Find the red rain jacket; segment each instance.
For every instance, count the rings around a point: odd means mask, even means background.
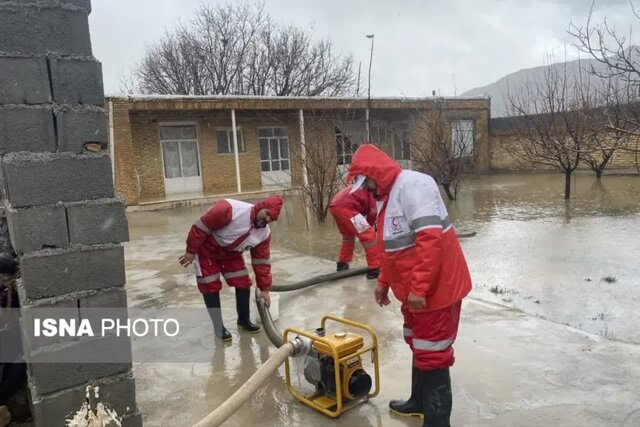
[[[471,291],[471,279],[465,259],[454,228],[449,221],[448,214],[435,181],[428,175],[408,170],[402,170],[397,163],[373,145],[363,145],[355,152],[349,173],[349,180],[354,179],[358,175],[365,175],[378,185],[376,199],[383,202],[378,218],[378,239],[382,256],[382,268],[378,283],[380,287],[390,286],[397,299],[405,303],[410,293],[424,297],[426,303],[424,311],[432,311],[448,307],[456,303]]]
[[[350,194],[352,186],[350,185],[344,189],[337,193],[331,201],[330,207],[346,208],[359,213],[365,217],[370,225],[375,224],[377,209],[375,199],[371,193],[362,189],[358,189],[352,194]]]
[[[278,219],[283,202],[281,196],[271,196],[259,202],[255,205],[231,199],[224,199],[217,202],[204,213],[196,223],[192,226],[187,239],[187,252],[193,254],[216,259],[221,259],[234,252],[241,254],[244,250],[250,250],[252,261],[252,265],[258,287],[262,290],[270,290],[272,283],[270,260],[270,230],[268,226],[258,229],[254,225],[255,214],[264,208],[268,209],[271,217],[274,221]]]

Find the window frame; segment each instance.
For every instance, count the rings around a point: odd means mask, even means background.
[[[412,161],[411,144],[411,131],[410,126],[408,122],[401,122],[393,125],[393,134],[392,151],[393,159],[397,161]],[[407,150],[408,154],[408,158],[404,158],[405,150]],[[400,146],[400,156],[397,155],[398,145]],[[402,137],[399,135],[402,134]]]
[[[197,177],[202,178],[203,171],[202,168],[202,160],[199,141],[200,137],[199,122],[189,121],[181,122],[158,122],[158,135],[160,146],[160,153],[161,157],[163,180],[172,179],[179,179],[192,178],[196,176],[185,177],[183,172],[182,161],[182,156],[180,142],[195,142],[197,159],[198,173]],[[164,142],[178,142],[178,150],[180,170],[180,176],[171,178],[167,177],[164,152]],[[195,139],[163,139],[161,129],[163,127],[183,127],[185,126],[192,126],[195,131]]]
[[[215,137],[216,149],[217,155],[225,156],[230,155],[234,155],[233,136],[233,127],[215,127]],[[246,146],[244,138],[244,132],[242,127],[236,127],[236,132],[239,136],[238,143],[238,154],[242,154],[246,153]],[[218,131],[224,131],[227,135],[227,143],[229,150],[228,152],[221,152],[220,147],[218,143]]]
[[[260,169],[261,173],[282,172],[291,173],[291,155],[289,134],[289,130],[288,126],[259,126],[257,130]],[[266,140],[268,145],[269,153],[269,159],[265,161],[262,157],[262,140]],[[271,150],[272,144],[275,140],[278,148],[278,158],[273,158]],[[282,157],[282,148],[281,143],[283,139],[286,139],[287,153],[286,152],[287,157]],[[260,136],[260,130],[271,129],[271,136]],[[276,135],[275,129],[285,129],[285,135]],[[273,162],[278,162],[279,166],[279,169],[273,170]],[[268,164],[270,170],[263,170],[263,163]],[[287,168],[283,170],[282,166],[283,162],[287,162]]]
[[[451,120],[451,144],[452,153],[455,158],[469,159],[473,159],[475,154],[475,140],[476,132],[475,119],[467,118],[463,118],[459,119]],[[456,143],[459,139],[456,134],[460,128],[459,123],[471,123],[470,135],[471,141],[470,148],[470,152],[464,152]]]
[[[336,158],[338,166],[346,166],[350,165],[353,158],[353,156],[359,145],[352,142],[349,136],[344,133],[338,126],[335,126],[334,132],[336,145]],[[350,148],[350,154],[345,148],[345,143],[348,143]],[[346,160],[347,158],[351,159],[347,162]],[[337,148],[340,147],[340,150]]]

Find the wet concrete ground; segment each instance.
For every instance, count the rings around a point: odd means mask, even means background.
[[[639,268],[637,261],[640,232],[640,179],[633,177],[605,177],[600,185],[591,176],[578,177],[574,199],[565,205],[561,197],[562,183],[559,176],[491,176],[467,183],[460,200],[448,208],[459,229],[474,229],[478,235],[463,242],[476,287],[465,304],[453,372],[455,405],[453,426],[640,426],[640,345],[640,335],[637,309],[640,296]],[[331,313],[367,323],[377,330],[380,342],[382,392],[378,397],[333,422],[292,399],[285,389],[281,372],[230,420],[229,425],[295,425],[418,426],[417,420],[398,419],[387,412],[387,401],[408,393],[410,354],[401,336],[401,318],[397,304],[383,310],[376,306],[371,295],[374,284],[360,277],[281,296],[279,325],[313,329],[324,314]],[[264,335],[238,335],[235,329],[235,305],[231,290],[223,291],[223,315],[234,336],[233,344],[222,346],[214,342],[209,325],[202,325],[202,340],[211,345],[211,363],[188,364],[143,364],[135,366],[139,405],[149,426],[187,426],[206,415],[246,380],[273,350]],[[130,214],[132,242],[127,246],[128,288],[131,306],[198,307],[202,304],[190,273],[183,271],[176,261],[183,248],[184,235],[202,208]],[[339,240],[331,223],[308,229],[297,200],[288,200],[285,215],[274,228],[274,272],[277,281],[291,282],[333,270],[332,259]],[[614,284],[600,280],[607,275],[616,277]]]

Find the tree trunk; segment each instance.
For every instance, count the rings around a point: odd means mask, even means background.
[[[601,168],[597,168],[595,171],[597,179],[600,179],[601,178],[603,173],[603,169]]]
[[[443,184],[443,187],[447,196],[449,200],[454,201],[455,199],[455,195],[451,192],[450,183],[445,183],[447,184]]]
[[[571,193],[571,179],[572,171],[565,171],[565,199],[570,199]]]

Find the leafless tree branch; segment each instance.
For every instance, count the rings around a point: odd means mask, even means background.
[[[228,3],[221,5],[201,5],[192,20],[167,33],[156,43],[149,48],[134,73],[140,89],[146,93],[194,95],[246,94],[253,95],[306,96],[334,96],[352,94],[355,86],[355,76],[352,57],[335,54],[330,40],[314,40],[312,32],[292,25],[281,25],[274,22],[265,11],[264,4]]]

